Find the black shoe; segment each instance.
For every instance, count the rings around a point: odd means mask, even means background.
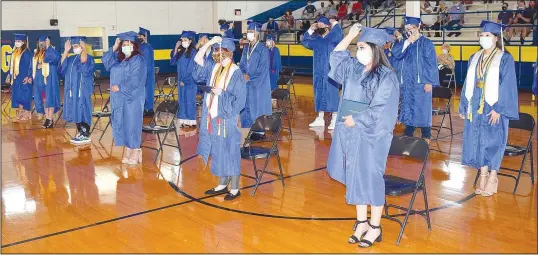
[[[50,128],[54,127],[53,126],[53,121],[49,119],[46,119],[45,123],[44,123],[43,127],[47,129]]]
[[[232,193],[228,193],[224,198],[224,200],[229,201],[233,200],[240,196],[241,194],[239,190],[238,193],[234,195]]]
[[[354,234],[349,238],[353,241],[348,240],[348,243],[351,244],[356,244],[360,242],[360,241],[364,236],[367,232],[366,230],[364,233],[362,233],[360,238],[356,237]],[[363,221],[359,221],[357,220],[354,225],[353,230],[353,231],[357,231],[356,230],[359,224],[365,223],[369,223],[368,222],[367,220]]]
[[[48,126],[49,119],[46,119],[42,125],[42,126],[40,127],[45,128]]]
[[[378,243],[382,241],[382,230],[380,226],[374,226],[369,223],[370,227],[373,229],[380,229],[380,233],[376,239],[372,242],[371,242],[367,240],[362,239],[359,244],[359,248],[368,248],[374,245],[375,242],[379,242]],[[364,246],[360,244],[365,244],[368,246]]]
[[[221,190],[217,191],[216,191],[215,188],[208,190],[204,193],[207,195],[214,195],[228,193],[228,188],[225,188]]]

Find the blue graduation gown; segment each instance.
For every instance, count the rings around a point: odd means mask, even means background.
[[[532,90],[534,95],[538,96],[538,58],[535,64],[535,68],[534,70],[533,81]]]
[[[439,86],[439,78],[436,53],[432,42],[422,35],[418,40],[408,46],[402,55],[402,51],[405,40],[395,43],[392,50],[393,58],[397,58],[392,63],[396,63],[394,67],[398,75],[398,79],[401,84],[401,90],[402,102],[400,111],[399,121],[408,126],[419,127],[432,127],[432,92],[426,93],[424,90],[424,84],[432,84],[432,86]]]
[[[32,98],[33,86],[31,83],[23,84],[23,80],[26,78],[32,78],[32,54],[29,49],[25,49],[25,51],[21,54],[20,58],[19,67],[19,74],[15,77],[13,81],[11,94],[12,98],[12,108],[18,108],[21,104],[25,110],[30,111],[31,109]],[[10,73],[10,78],[14,75]]]
[[[250,79],[247,83],[247,97],[245,106],[243,111],[241,111],[241,128],[250,128],[257,118],[263,115],[269,115],[272,113],[271,94],[271,90],[269,70],[269,54],[268,50],[262,43],[258,42],[249,58],[248,54],[251,48],[250,44],[243,50],[240,64],[240,68],[243,73],[248,75]]]
[[[307,31],[304,35],[302,42],[303,46],[313,51],[313,80],[315,109],[316,113],[322,111],[327,112],[335,112],[338,110],[339,102],[339,84],[333,80],[329,78],[328,74],[330,70],[329,59],[330,54],[342,39],[343,37],[343,33],[341,27],[337,23],[325,37],[322,37],[314,32],[311,36]]]
[[[225,31],[223,37],[225,37],[234,39],[234,33],[232,29],[229,29]]]
[[[144,110],[153,110],[154,106],[155,82],[155,70],[154,51],[152,47],[149,43],[142,43],[141,46],[141,51],[144,58],[146,62],[147,71],[147,75],[145,89],[145,97]]]
[[[505,53],[501,59],[500,68],[500,80],[498,102],[491,106],[485,101],[483,114],[478,114],[477,112],[479,105],[482,89],[474,87],[471,105],[472,105],[472,123],[466,118],[464,126],[462,149],[462,164],[475,168],[479,168],[485,166],[492,170],[499,170],[504,154],[508,137],[508,131],[509,120],[517,120],[519,116],[517,84],[514,59],[510,54]],[[465,96],[466,85],[464,85],[460,99],[459,113],[467,117],[468,100]],[[486,115],[494,110],[501,115],[498,124],[493,126],[488,124],[490,117]]]
[[[131,149],[140,149],[143,117],[143,110],[145,98],[145,87],[147,75],[146,61],[143,56],[139,55],[133,56],[128,61],[124,60],[120,62],[117,58],[117,53],[110,48],[104,55],[102,60],[106,70],[110,72],[110,86],[118,85],[119,91],[110,93],[110,102],[112,114],[111,118],[113,135],[114,142],[116,146],[125,146]]]
[[[237,69],[232,75],[226,91],[223,91],[219,97],[218,104],[218,117],[211,119],[212,131],[210,134],[207,127],[208,108],[206,102],[208,94],[205,94],[202,109],[201,123],[197,152],[207,164],[209,156],[211,156],[211,172],[215,175],[221,177],[236,176],[240,176],[240,165],[241,157],[240,153],[241,143],[241,134],[237,125],[240,112],[245,106],[247,92],[246,83],[241,70]],[[195,65],[193,76],[198,83],[210,84],[211,75],[215,65],[215,61],[204,61],[204,66]],[[218,135],[218,119],[221,119],[221,130],[220,135]],[[225,129],[226,137],[224,137],[224,127]]]
[[[276,47],[271,48],[273,49],[269,49],[270,70],[270,79],[271,89],[272,91],[278,88],[277,82],[279,78],[279,74],[282,70],[281,57],[279,49]]]
[[[172,50],[170,54],[171,58],[170,60],[170,64],[177,67],[178,78],[179,110],[178,114],[178,118],[182,120],[196,120],[196,103],[197,85],[192,75],[193,69],[195,65],[194,58],[197,52],[194,48],[191,52],[190,57],[186,58],[185,53],[178,58],[178,54],[174,54],[174,50]],[[180,82],[184,82],[184,86],[180,86]]]
[[[73,122],[77,123],[84,122],[91,126],[92,120],[92,115],[93,107],[91,98],[93,93],[94,76],[93,75],[95,62],[92,56],[88,55],[86,61],[83,65],[80,60],[80,55],[74,55],[66,58],[60,66],[60,73],[64,79],[64,104],[63,119],[67,122]]]
[[[45,83],[44,77],[40,68],[37,68],[35,76],[33,83],[34,85],[34,89],[33,94],[36,112],[44,114],[45,108],[54,108],[54,114],[60,109],[60,91],[59,87],[58,66],[60,64],[61,56],[59,52],[53,47],[49,47],[45,52],[43,62],[49,64],[49,74]],[[46,99],[45,103],[43,102],[42,93],[44,92]]]
[[[332,52],[330,58],[331,69],[329,76],[337,82],[343,85],[343,99],[368,103],[369,107],[364,111],[352,115],[356,126],[350,128],[346,127],[343,121],[338,121],[333,136],[327,164],[328,173],[334,179],[346,186],[346,200],[348,204],[382,206],[385,201],[385,186],[383,177],[397,116],[399,99],[399,85],[396,74],[389,67],[381,67],[378,77],[365,77],[364,70],[364,65],[360,64],[356,58],[351,57],[349,51]]]

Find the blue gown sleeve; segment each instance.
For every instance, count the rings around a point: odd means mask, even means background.
[[[358,125],[359,129],[364,129],[368,127],[376,124],[381,118],[385,108],[389,102],[390,98],[393,93],[398,91],[399,85],[396,75],[392,73],[385,74],[385,78],[383,78],[368,108],[362,112],[356,113],[352,115],[354,121],[356,125]]]
[[[275,62],[273,66],[276,72],[277,70],[279,74],[282,70],[281,56],[280,53],[279,49],[276,47],[274,47],[275,50],[274,57],[273,57]]]
[[[190,85],[196,85],[192,76],[193,70],[195,65],[197,65],[194,60],[194,58],[197,53],[197,51],[196,50],[192,50],[189,61],[188,61],[185,74],[184,73],[183,79],[182,77],[184,83]]]
[[[33,78],[33,66],[32,59],[32,55],[28,50],[24,53],[26,56],[28,67],[28,72],[26,76],[28,78]],[[21,63],[23,62],[21,58]],[[32,82],[33,84],[33,79]]]
[[[110,47],[108,51],[103,54],[102,61],[104,66],[106,70],[106,71],[110,71],[110,70],[114,65],[118,63],[117,56],[116,52],[114,52],[112,47]]]
[[[48,63],[50,65],[58,65],[59,61],[61,58],[61,57],[58,51],[51,46],[46,50],[45,55],[43,61],[44,63]]]
[[[301,41],[301,42],[305,48],[312,50],[316,50],[315,49],[319,43],[319,42],[321,39],[322,38],[318,35],[314,33],[311,35],[307,32],[309,31],[305,31],[304,35],[303,33],[303,38]]]
[[[132,58],[128,61],[131,62],[125,68],[122,72],[131,75],[127,75],[128,78],[121,83],[119,87],[119,92],[126,96],[128,98],[132,98],[132,92],[141,87],[145,87],[147,76],[145,60],[141,56],[137,56]]]
[[[220,98],[222,101],[222,111],[218,114],[226,119],[230,118],[236,115],[239,115],[240,111],[244,109],[246,100],[246,83],[241,72],[237,69],[233,74],[230,80],[230,84],[234,86],[228,87],[226,91],[222,91]]]
[[[348,76],[352,72],[352,67],[358,63],[358,59],[351,57],[350,51],[347,50],[343,51],[335,51],[331,52],[329,60],[330,64],[330,70],[328,76],[335,81],[340,84],[344,84],[344,87]]]
[[[247,83],[250,86],[252,86],[257,89],[258,88],[263,84],[258,81],[263,77],[263,73],[269,73],[269,57],[268,50],[267,48],[263,48],[263,52],[259,56],[258,62],[256,67],[254,71],[250,70],[252,75],[249,75],[250,79]],[[251,63],[251,67],[253,66]]]
[[[432,42],[428,40],[424,40],[422,44],[424,48],[418,49],[422,51],[422,56],[419,68],[420,78],[420,84],[430,84],[433,86],[440,86],[439,78],[439,74],[436,54],[434,46]]]
[[[492,106],[495,111],[496,112],[506,117],[510,120],[517,120],[519,116],[517,81],[515,70],[515,65],[513,57],[509,53],[505,53],[501,59],[501,63],[499,91],[499,95],[498,102]]]
[[[343,33],[339,23],[332,28],[326,36],[325,39],[329,40],[329,42],[335,46],[343,39]]]
[[[66,73],[67,71],[68,63],[71,57],[68,56],[63,62],[61,62],[58,68],[58,71],[60,76],[65,78]]]
[[[175,49],[172,49],[170,53],[170,65],[173,66],[177,66],[178,59],[177,56],[177,54],[178,53],[174,54]]]
[[[234,39],[234,34],[232,29],[227,30],[225,32],[225,36],[229,38]]]
[[[400,60],[404,58],[405,56],[405,52],[407,52],[407,50],[404,52],[402,52],[405,40],[402,39],[401,41],[397,41],[394,43],[391,51],[392,57],[393,58],[397,60]]]
[[[247,72],[246,68],[247,60],[247,53],[250,48],[250,46],[249,46],[245,48],[244,47],[240,61],[240,65],[239,66],[241,71],[245,74]]]
[[[199,83],[206,84],[208,87],[209,85],[213,69],[215,65],[215,61],[204,60],[203,66],[200,65],[194,62],[194,66],[192,74],[193,78],[196,83]]]

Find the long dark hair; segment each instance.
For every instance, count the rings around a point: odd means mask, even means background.
[[[367,44],[371,47],[372,51],[372,64],[371,69],[367,72],[366,77],[362,80],[361,85],[366,92],[366,96],[370,102],[373,98],[379,86],[379,80],[381,73],[381,69],[383,66],[387,67],[392,70],[390,63],[387,58],[384,51],[383,46],[379,46],[373,43],[367,42]]]
[[[20,51],[23,52],[28,48],[27,43],[28,43],[27,40],[19,40],[23,42],[23,44],[20,48]]]
[[[137,41],[131,41],[131,42],[133,45],[133,50],[130,56],[128,57],[121,51],[121,47],[119,50],[117,54],[117,57],[120,62],[124,60],[128,60],[133,57],[137,55],[141,54],[140,47],[140,43]],[[120,47],[122,46],[124,41],[121,41],[120,46]]]
[[[178,52],[177,59],[181,58],[182,54],[183,55],[184,53],[186,58],[190,58],[193,50],[195,50],[195,45],[193,40],[191,40],[191,43],[190,43],[188,48],[186,49],[181,45]]]

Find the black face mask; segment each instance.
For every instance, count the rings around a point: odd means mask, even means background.
[[[138,42],[142,43],[143,42],[145,41],[141,38],[137,38]]]
[[[504,11],[507,10],[507,7],[502,7],[503,12]]]
[[[317,28],[315,31],[317,34],[322,35],[326,32],[326,28]]]

